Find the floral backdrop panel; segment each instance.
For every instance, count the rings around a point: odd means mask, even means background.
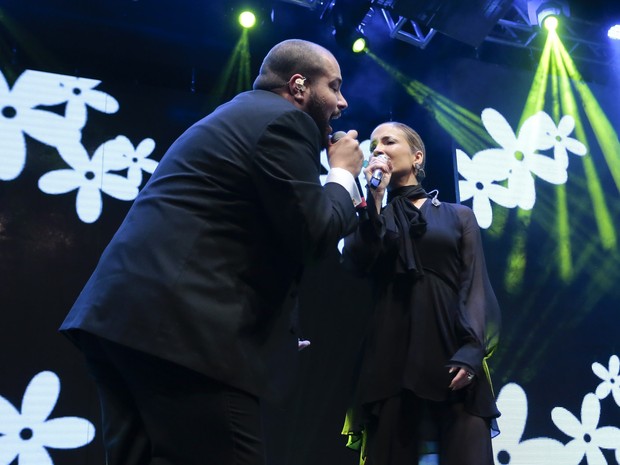
[[[487,135],[472,143],[454,138],[459,200],[472,207],[483,232],[488,268],[503,311],[503,329],[499,349],[489,361],[502,414],[498,422],[502,432],[494,441],[496,464],[620,464],[620,327],[617,323],[620,309],[620,246],[617,239],[620,228],[620,116],[618,109],[620,90],[611,83],[586,82],[578,75],[533,77],[537,74],[521,73],[464,60],[455,65],[460,85],[469,91],[455,94],[455,101],[479,116],[477,128]]]

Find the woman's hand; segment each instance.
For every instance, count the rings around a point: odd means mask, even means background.
[[[474,373],[465,368],[459,367],[452,367],[449,369],[449,373],[456,373],[451,382],[449,388],[452,390],[458,390],[463,388],[467,386],[472,383],[475,377]]]
[[[367,182],[371,179],[373,173],[378,169],[382,171],[383,175],[380,184],[376,189],[382,191],[386,188],[389,183],[390,178],[393,167],[390,158],[382,154],[378,156],[372,155],[369,159],[368,164],[364,170],[363,169]]]
[[[379,169],[383,172],[383,174],[379,186],[373,189],[368,189],[373,196],[378,213],[380,211],[384,195],[385,195],[385,190],[390,181],[392,169],[392,162],[387,156],[383,155],[381,156],[371,156],[368,164],[363,171],[366,179],[369,182],[374,172]]]

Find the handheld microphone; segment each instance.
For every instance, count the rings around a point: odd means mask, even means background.
[[[366,201],[364,196],[362,187],[358,177],[355,177],[356,186],[360,195],[361,201],[358,205],[357,208],[361,210],[366,209],[367,205]],[[345,136],[348,134],[343,131],[337,131],[332,134],[330,139],[332,143],[336,143]]]
[[[384,173],[381,169],[377,169],[375,170],[374,170],[371,177],[369,181],[369,187],[376,189],[380,184]],[[388,157],[383,154],[377,155],[378,159],[379,157],[382,161],[386,162],[388,161]]]
[[[341,139],[348,134],[344,131],[335,131],[331,136],[331,142],[334,143],[338,142]]]

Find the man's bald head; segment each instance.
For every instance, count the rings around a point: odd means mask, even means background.
[[[300,74],[311,81],[325,73],[327,59],[334,58],[330,51],[319,45],[311,42],[298,39],[290,39],[279,43],[270,50],[264,59],[257,77],[253,85],[254,90],[266,90],[271,91],[286,86],[292,74]]]

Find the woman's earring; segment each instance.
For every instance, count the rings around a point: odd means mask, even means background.
[[[424,169],[423,169],[419,163],[415,163],[414,166],[416,178],[419,180],[417,181],[422,181],[426,176]]]

